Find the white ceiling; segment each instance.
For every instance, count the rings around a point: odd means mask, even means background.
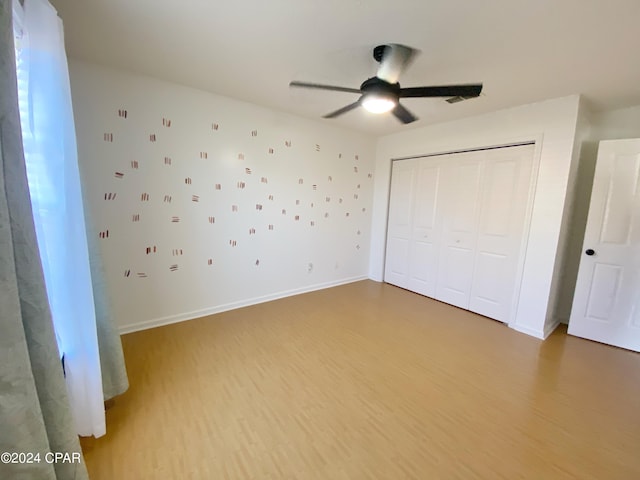
[[[599,111],[640,104],[640,0],[201,0],[50,0],[64,20],[68,57],[140,73],[314,119],[356,100],[358,95],[288,88],[291,79],[359,88],[363,80],[376,74],[377,64],[371,54],[374,45],[399,42],[422,51],[400,80],[402,87],[456,83],[484,82],[482,97],[451,105],[440,99],[404,99],[402,103],[421,119],[404,127],[389,114],[376,116],[358,109],[326,123],[379,135],[532,102],[578,93],[583,94],[592,110]]]

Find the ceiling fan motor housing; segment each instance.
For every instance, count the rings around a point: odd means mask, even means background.
[[[372,77],[363,82],[360,88],[364,96],[377,96],[389,98],[397,102],[400,96],[400,83],[391,84],[377,77]]]

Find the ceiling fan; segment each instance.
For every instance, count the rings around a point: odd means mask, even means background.
[[[471,84],[401,88],[398,79],[418,51],[400,44],[389,44],[376,46],[373,51],[373,58],[380,63],[376,76],[363,81],[359,89],[295,81],[290,82],[290,87],[297,87],[360,94],[361,96],[357,101],[328,114],[322,118],[334,118],[350,111],[360,106],[373,113],[383,113],[391,111],[394,116],[403,123],[408,124],[418,119],[399,102],[400,98],[449,97],[457,97],[465,99],[479,96],[482,90],[482,84]]]

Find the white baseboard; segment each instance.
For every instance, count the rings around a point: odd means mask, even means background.
[[[327,282],[279,292],[216,306],[200,310],[153,319],[142,321],[119,327],[119,333],[124,334],[154,328],[160,326],[177,323],[227,311],[296,295],[324,289],[368,279],[366,275],[362,276],[352,277],[335,281]]]
[[[544,332],[541,331],[536,329],[532,329],[530,328],[517,325],[509,325],[509,327],[521,333],[523,333],[534,337],[540,339],[544,339]]]
[[[509,325],[509,327],[517,331],[534,337],[543,340],[545,340],[561,323],[559,319],[555,319],[544,327],[544,330],[533,329],[517,325]]]

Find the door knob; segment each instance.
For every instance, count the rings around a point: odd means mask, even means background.
[[[587,249],[585,252],[585,254],[589,256],[593,256],[595,253],[596,252],[592,249]]]

